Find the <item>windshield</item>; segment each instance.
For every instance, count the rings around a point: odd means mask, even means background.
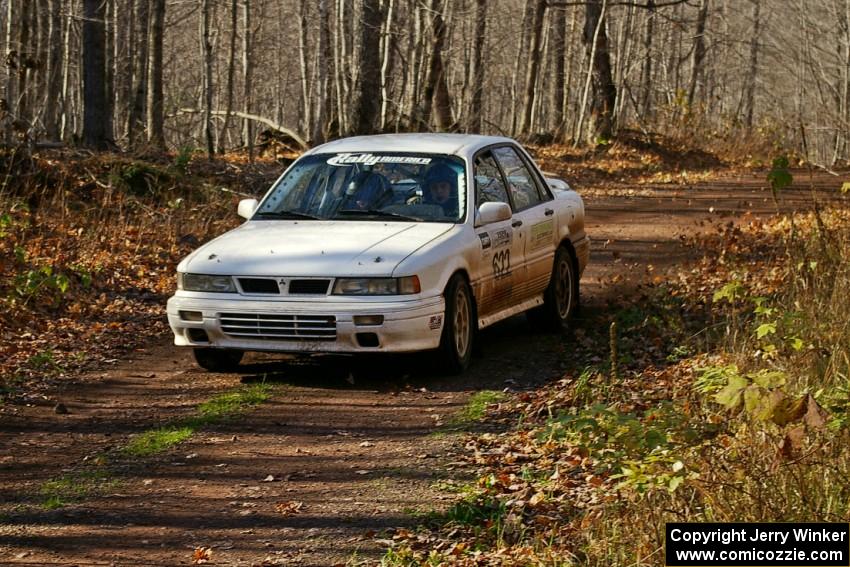
[[[464,216],[466,201],[466,191],[463,161],[456,157],[433,154],[387,153],[340,153],[310,155],[299,159],[277,183],[259,206],[253,219],[291,219],[379,220],[394,219],[427,222],[459,222]]]

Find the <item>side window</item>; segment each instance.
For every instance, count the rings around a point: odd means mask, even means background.
[[[501,173],[492,154],[488,151],[478,156],[475,161],[474,169],[474,173],[476,196],[476,207],[487,202],[499,202],[510,203]]]
[[[494,149],[493,153],[501,166],[506,176],[516,210],[523,210],[543,202],[534,178],[521,158],[513,148],[505,146]]]

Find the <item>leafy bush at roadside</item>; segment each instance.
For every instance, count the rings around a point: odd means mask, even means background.
[[[509,423],[519,413],[521,422],[504,433],[480,436],[467,441],[470,462],[484,473],[461,502],[463,522],[454,511],[422,531],[397,540],[385,559],[386,565],[662,565],[665,521],[850,521],[850,358],[850,293],[850,212],[843,208],[817,208],[809,213],[723,227],[716,236],[695,238],[693,244],[708,250],[705,259],[693,269],[682,269],[645,301],[628,307],[611,319],[589,321],[572,345],[578,358],[607,359],[605,325],[616,319],[623,338],[639,333],[640,341],[619,340],[620,378],[609,363],[570,372],[559,382],[536,392],[521,394],[490,419]],[[499,510],[497,519],[485,512]]]

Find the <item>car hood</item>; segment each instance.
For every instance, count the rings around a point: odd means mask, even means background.
[[[449,231],[455,225],[444,223],[357,221],[250,221],[204,245],[180,263],[177,270],[195,273],[229,275],[308,276],[390,276],[398,264],[417,249]]]

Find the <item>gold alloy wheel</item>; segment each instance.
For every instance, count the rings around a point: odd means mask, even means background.
[[[470,303],[465,286],[459,286],[456,292],[455,297],[454,323],[453,327],[456,351],[459,358],[464,358],[470,345],[470,333],[471,329],[470,312]]]

